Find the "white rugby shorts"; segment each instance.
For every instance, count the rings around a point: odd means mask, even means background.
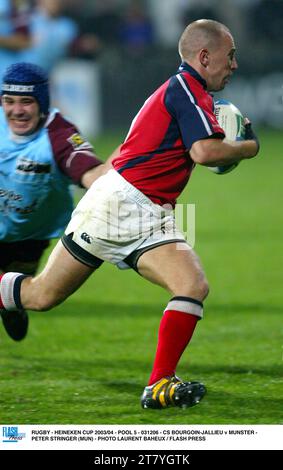
[[[112,169],[95,181],[79,202],[73,213],[62,240],[67,249],[76,257],[74,251],[66,241],[71,238],[71,245],[78,248],[80,253],[86,253],[86,259],[89,260],[93,257],[110,262],[122,269],[131,267],[123,261],[131,254],[137,250],[147,251],[153,247],[172,242],[186,242],[184,235],[176,228],[174,215],[173,211],[154,203],[136,188],[125,180],[119,173]],[[85,263],[91,266],[91,260]],[[84,256],[78,258],[83,262]]]

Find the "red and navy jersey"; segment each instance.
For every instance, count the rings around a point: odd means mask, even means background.
[[[190,156],[190,150],[194,142],[212,137],[217,138],[225,138],[224,131],[219,125],[214,114],[214,105],[212,96],[207,92],[205,80],[190,66],[186,63],[182,63],[176,75],[168,80],[149,97],[134,119],[125,141],[122,145],[119,156],[114,159],[112,163],[115,169],[129,182],[142,192],[154,202],[161,205],[168,204],[174,206],[178,197],[186,185],[195,165]]]

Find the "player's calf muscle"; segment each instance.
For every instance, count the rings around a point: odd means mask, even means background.
[[[63,291],[55,288],[53,289],[46,289],[45,285],[37,279],[29,277],[24,279],[21,286],[21,301],[23,308],[32,310],[37,311],[46,311],[50,309],[64,301],[67,296]]]

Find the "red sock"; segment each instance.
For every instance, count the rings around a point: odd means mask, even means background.
[[[161,379],[162,377],[174,375],[179,360],[185,348],[189,342],[192,336],[199,317],[189,313],[173,310],[166,310],[162,318],[159,329],[157,350],[152,372],[149,381],[149,386]]]

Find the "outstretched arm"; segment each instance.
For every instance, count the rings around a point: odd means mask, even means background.
[[[107,173],[108,170],[112,168],[112,162],[115,157],[118,156],[120,150],[120,146],[118,146],[114,151],[108,158],[105,163],[104,163],[93,168],[84,173],[81,179],[81,185],[88,189],[94,181],[104,174]]]

